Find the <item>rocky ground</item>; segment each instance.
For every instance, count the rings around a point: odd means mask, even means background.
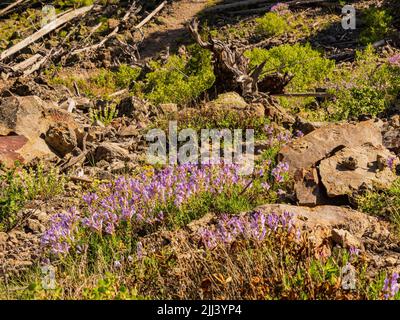
[[[215,228],[224,214],[246,217],[256,212],[267,215],[273,213],[283,218],[287,212],[292,213],[293,225],[304,234],[304,240],[311,249],[307,259],[302,256],[307,249],[298,251],[298,265],[315,256],[325,263],[340,248],[360,256],[352,269],[362,262],[366,283],[378,277],[381,288],[384,279],[400,272],[399,193],[395,187],[400,175],[400,117],[398,96],[391,100],[385,96],[385,110],[375,113],[367,111],[339,119],[330,118],[330,109],[324,107],[335,80],[322,79],[310,90],[291,87],[280,72],[271,74],[270,82],[260,81],[257,89],[248,91],[239,81],[230,85],[230,72],[236,68],[245,80],[248,75],[238,62],[235,50],[269,49],[286,44],[305,44],[322,51],[322,56],[336,63],[340,70],[357,70],[356,51],[365,49],[366,45],[358,40],[369,19],[364,19],[354,32],[340,28],[340,4],[336,1],[312,1],[308,4],[294,4],[288,8],[306,27],[267,36],[253,31],[258,19],[271,10],[273,1],[263,1],[254,5],[232,6],[236,1],[179,1],[148,1],[141,7],[131,7],[129,1],[108,1],[95,4],[89,13],[79,17],[0,61],[0,186],[0,204],[3,208],[0,217],[0,298],[50,298],[52,293],[32,290],[31,284],[39,282],[38,268],[50,259],[57,268],[61,290],[54,294],[56,298],[93,298],[97,299],[142,297],[193,298],[302,298],[296,291],[274,295],[281,287],[275,278],[284,279],[281,273],[257,279],[256,257],[240,275],[241,259],[226,260],[232,269],[208,270],[201,261],[206,255],[195,245],[205,240],[198,235],[206,228]],[[85,263],[74,256],[54,257],[43,244],[43,236],[54,227],[53,216],[75,207],[84,212],[86,204],[82,200],[83,195],[97,192],[102,197],[102,186],[115,183],[119,177],[140,177],[150,167],[146,160],[147,143],[144,137],[151,128],[164,127],[169,120],[178,120],[178,125],[239,128],[255,127],[256,131],[256,162],[285,163],[288,167],[285,183],[261,199],[252,187],[245,206],[234,210],[228,206],[222,209],[211,206],[188,223],[158,227],[157,223],[135,229],[130,234],[158,264],[158,271],[129,266],[138,273],[124,273],[123,254],[108,260],[102,256],[104,265],[82,270]],[[137,88],[153,81],[145,76],[152,71],[170,69],[169,60],[175,68],[181,68],[173,57],[191,57],[189,45],[196,42],[213,53],[212,63],[216,74],[216,84],[182,102],[181,98],[156,99],[151,93],[171,90],[167,86],[141,92]],[[396,2],[378,1],[352,1],[357,10],[366,10],[370,7],[391,8],[390,31],[373,43],[379,57],[371,63],[377,68],[398,56],[390,67],[400,76],[400,61],[398,37],[400,10]],[[8,25],[14,20],[17,26],[26,26],[26,19],[36,26],[39,4],[32,0],[4,13],[0,12],[1,55],[34,32],[29,26],[14,30]],[[371,298],[366,292],[342,292],[342,275],[339,270],[339,283],[319,284],[306,298]],[[111,270],[118,281],[111,284],[111,293],[104,296],[92,288]],[[196,17],[200,19],[202,38],[211,33],[210,46],[202,45],[186,25]],[[135,79],[119,86],[118,80],[127,76],[119,69],[122,64],[141,72]],[[312,104],[284,100],[291,93],[311,93]],[[76,273],[67,273],[69,259],[76,259]],[[61,11],[79,8],[79,1],[65,8],[50,0]],[[138,280],[140,284],[135,294],[131,293],[128,284]],[[226,74],[226,85],[219,86],[221,65]],[[78,274],[85,279],[81,287],[71,280]],[[389,298],[398,298],[398,284],[391,284],[395,293]],[[128,287],[127,297],[121,293],[121,283]],[[372,298],[383,298],[384,289],[379,290]],[[36,56],[39,62],[20,66]],[[229,51],[237,61],[229,65]],[[147,17],[152,18],[141,27],[136,27]],[[251,123],[252,119],[262,119],[262,125]],[[376,102],[370,98],[368,107]],[[298,243],[289,236],[290,243]],[[235,293],[235,285],[241,289]]]

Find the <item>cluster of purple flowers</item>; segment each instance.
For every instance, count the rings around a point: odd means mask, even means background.
[[[41,245],[50,248],[52,253],[57,254],[62,254],[68,252],[72,243],[75,241],[74,236],[76,229],[80,219],[80,216],[76,208],[72,208],[66,213],[60,213],[53,216],[50,221],[50,227],[44,234],[41,239]]]
[[[271,7],[270,11],[279,14],[286,14],[290,12],[288,4],[278,2],[280,3],[277,3]]]
[[[83,220],[83,224],[94,231],[112,234],[121,221],[130,221],[151,224],[163,220],[164,216],[163,212],[157,211],[157,207],[172,203],[178,209],[192,198],[201,193],[207,192],[214,193],[221,193],[226,188],[230,188],[236,185],[245,185],[246,180],[239,173],[239,166],[235,165],[208,165],[200,167],[193,165],[183,165],[175,167],[169,167],[159,172],[152,171],[137,178],[128,179],[121,177],[112,184],[104,186],[112,192],[107,192],[105,197],[92,201],[96,195],[90,195],[86,197],[89,212],[89,216]]]
[[[300,130],[296,130],[296,131],[293,138],[291,134],[289,131],[278,132],[273,126],[269,125],[265,125],[264,127],[264,131],[268,137],[267,141],[270,146],[280,145],[284,145],[289,143],[293,141],[294,138],[299,138],[304,136],[304,135]]]
[[[287,163],[281,162],[271,171],[272,175],[277,183],[281,183],[285,180],[284,176],[289,170],[289,164]]]
[[[349,250],[350,255],[353,256],[358,256],[360,253],[360,249],[359,249],[355,247],[350,247]]]
[[[394,170],[396,165],[395,160],[396,162],[396,157],[389,157],[387,160],[387,165],[389,169],[393,171]]]
[[[214,249],[219,245],[226,245],[231,243],[240,237],[244,239],[260,242],[265,239],[269,232],[278,232],[279,229],[289,232],[294,229],[294,223],[293,214],[286,212],[282,215],[278,215],[274,213],[266,215],[260,212],[256,212],[249,216],[232,216],[234,217],[223,216],[218,223],[215,228],[204,228],[199,231],[202,241],[206,248],[210,250]]]
[[[240,175],[240,166],[232,164],[222,165],[184,165],[167,168],[158,172],[151,170],[136,178],[129,178],[121,177],[111,183],[101,186],[99,192],[87,194],[83,197],[87,210],[87,214],[81,215],[74,209],[65,214],[59,214],[54,217],[50,229],[43,235],[42,244],[51,248],[52,253],[65,253],[69,251],[70,244],[74,242],[74,235],[77,224],[100,234],[114,234],[119,225],[123,222],[134,224],[139,224],[143,223],[152,224],[163,220],[164,214],[159,207],[172,205],[179,209],[191,199],[202,193],[208,192],[214,194],[220,193],[235,186],[245,187],[249,180],[244,176]]]
[[[395,55],[389,58],[388,60],[389,64],[396,65],[400,66],[400,54],[396,54],[398,55]]]
[[[400,287],[399,282],[398,284],[399,274],[397,273],[393,273],[391,277],[388,276],[384,281],[384,285],[382,290],[384,294],[384,298],[387,299],[394,298],[399,291]]]

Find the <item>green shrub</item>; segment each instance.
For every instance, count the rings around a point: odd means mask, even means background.
[[[284,33],[289,31],[291,29],[285,17],[273,12],[267,12],[263,17],[256,19],[257,26],[256,27],[256,32],[261,35],[266,36],[278,36]]]
[[[383,93],[375,88],[371,87],[365,87],[361,88],[353,88],[349,90],[342,90],[337,93],[337,99],[336,107],[338,108],[337,112],[335,116],[338,120],[343,119],[347,119],[352,117],[356,117],[363,114],[370,115],[376,115],[384,111],[386,106],[386,101]]]
[[[374,215],[378,216],[382,216],[390,219],[397,227],[400,232],[400,178],[387,190],[378,192],[376,191],[369,191],[364,194],[357,197],[356,199],[359,209],[364,212]]]
[[[139,67],[131,67],[125,64],[121,64],[123,65],[120,65],[118,70],[115,75],[116,86],[120,88],[128,88],[132,86],[134,82],[138,79],[142,71],[143,70]]]
[[[372,46],[368,46],[364,51],[357,52],[355,64],[350,68],[343,66],[337,69],[336,75],[331,79],[330,92],[336,96],[336,101],[327,102],[325,106],[330,109],[331,114],[327,117],[333,120],[341,120],[359,116],[363,114],[367,114],[375,116],[384,111],[394,102],[400,90],[400,68],[386,63],[382,63],[381,59],[375,52]]]
[[[80,90],[88,97],[98,97],[108,99],[109,95],[120,89],[127,89],[134,86],[141,73],[142,69],[138,67],[132,67],[122,63],[116,71],[112,71],[107,69],[99,69],[97,73],[86,79],[73,76],[63,77],[51,77],[51,72],[47,72],[47,76],[49,77],[49,82],[53,84],[59,84],[67,86],[70,90],[74,90],[74,81]]]
[[[314,51],[308,43],[304,46],[299,44],[291,45],[285,44],[268,50],[256,48],[250,51],[246,51],[245,54],[250,60],[250,66],[254,67],[266,61],[266,64],[264,68],[264,76],[277,71],[282,72],[289,72],[295,75],[293,79],[288,86],[288,89],[295,91],[303,91],[314,87],[323,82],[326,78],[330,76],[333,70],[335,65],[334,61],[323,58],[319,52],[315,50]]]
[[[0,229],[7,230],[14,226],[18,221],[16,215],[20,209],[22,209],[26,202],[31,200],[38,199],[47,200],[63,191],[65,181],[64,177],[60,177],[57,169],[51,169],[47,172],[45,172],[42,163],[35,169],[27,169],[16,168],[8,171],[4,174],[0,176]]]
[[[102,123],[107,126],[108,125],[117,117],[118,113],[117,107],[115,103],[107,103],[104,107],[99,109],[95,109],[91,108],[89,111],[89,115],[92,122],[93,123],[97,122],[95,121],[99,121]]]
[[[197,98],[203,92],[210,88],[213,84],[215,80],[211,60],[211,55],[209,51],[202,49],[197,46],[192,46],[188,48],[190,57],[173,55],[169,57],[168,61],[164,64],[154,61],[151,62],[151,67],[153,71],[147,74],[145,80],[141,85],[145,97],[154,103],[171,103],[186,104]]]
[[[393,19],[391,15],[385,10],[376,8],[370,8],[365,11],[365,16],[364,18],[366,26],[364,30],[360,33],[360,41],[365,44],[372,43],[384,39],[390,31],[390,27]]]

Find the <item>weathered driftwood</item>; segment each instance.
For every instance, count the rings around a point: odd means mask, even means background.
[[[244,97],[255,96],[259,90],[266,93],[283,93],[284,89],[294,76],[287,74],[281,74],[277,72],[266,76],[260,80],[266,61],[251,71],[249,65],[249,61],[239,49],[225,43],[210,36],[208,41],[204,41],[201,37],[198,30],[198,22],[195,18],[188,25],[190,32],[197,43],[202,47],[211,51],[214,58],[214,73],[216,77],[215,85],[210,92],[221,93],[229,91],[236,91]]]
[[[53,21],[49,23],[39,30],[30,36],[8,49],[4,51],[0,54],[0,61],[4,60],[4,59],[9,57],[35,42],[41,38],[59,27],[72,20],[89,11],[93,8],[93,5],[88,6],[74,10],[65,14]]]

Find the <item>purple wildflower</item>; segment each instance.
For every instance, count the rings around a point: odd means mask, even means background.
[[[271,7],[270,11],[273,12],[280,14],[285,14],[289,12],[289,8],[288,4],[278,2],[280,3],[277,3]]]
[[[115,262],[114,260],[114,268],[116,269],[120,269],[122,265],[120,261],[116,260]]]
[[[295,136],[298,138],[304,137],[304,133],[300,130],[296,130],[295,132]]]
[[[269,183],[265,182],[262,183],[262,187],[265,191],[269,191],[271,187]]]
[[[350,255],[353,256],[358,256],[360,252],[360,250],[358,248],[354,247],[350,247],[349,250]]]
[[[66,213],[60,213],[53,216],[50,221],[50,227],[43,235],[41,239],[41,245],[45,247],[49,247],[52,253],[57,254],[64,254],[68,252],[72,243],[74,242],[74,234],[77,222],[78,222],[80,217],[78,212],[77,212],[76,208],[72,208]]]
[[[396,157],[389,157],[387,160],[387,165],[389,168],[389,169],[393,171],[395,168],[395,163]]]
[[[288,163],[284,163],[281,162],[272,170],[272,174],[275,179],[276,182],[280,183],[284,182],[284,174],[288,172],[289,171],[289,167]]]
[[[236,216],[228,218],[226,215],[222,217],[215,228],[202,228],[199,232],[202,242],[208,250],[212,250],[219,245],[227,245],[241,237],[244,239],[260,242],[262,242],[270,232],[277,232],[280,228],[286,232],[291,232],[294,225],[293,218],[293,214],[286,212],[282,215],[278,215],[274,213],[266,215],[261,212],[256,212],[249,216]]]
[[[386,277],[386,279],[384,281],[384,285],[382,290],[384,294],[384,298],[387,300],[396,296],[399,291],[399,282],[398,284],[399,274],[397,273],[393,273],[391,277]]]
[[[396,54],[398,55],[395,55],[389,58],[388,59],[389,64],[396,65],[400,65],[400,54]]]

